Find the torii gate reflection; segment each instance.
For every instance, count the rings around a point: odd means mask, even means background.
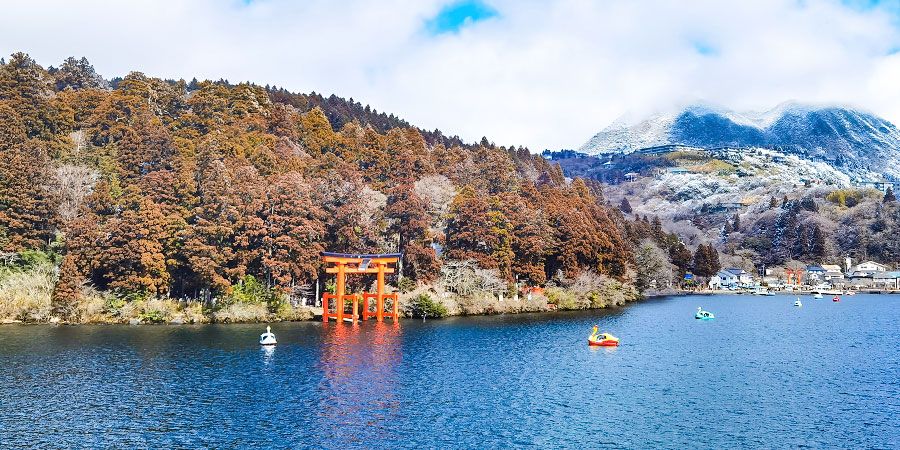
[[[398,323],[399,315],[399,307],[396,293],[390,294],[384,294],[385,274],[394,273],[395,269],[387,265],[398,263],[402,255],[398,253],[390,254],[349,254],[326,252],[320,252],[326,264],[334,264],[326,269],[326,273],[336,273],[336,285],[335,294],[323,293],[322,301],[323,311],[322,317],[324,322],[328,322],[329,318],[335,318],[338,323],[342,323],[348,314],[345,309],[345,300],[352,300],[352,309],[349,314],[351,323],[356,324],[358,319],[366,320],[371,316],[375,316],[378,322],[382,322],[385,317],[391,318],[394,323]],[[363,292],[361,296],[357,294],[345,294],[345,275],[355,273],[377,273],[377,293]],[[376,308],[374,312],[369,309],[369,299],[375,299]],[[385,299],[391,299],[391,308],[389,313],[385,311]],[[335,311],[331,313],[329,300],[334,300]],[[361,299],[363,308],[361,318],[359,312],[359,303]]]

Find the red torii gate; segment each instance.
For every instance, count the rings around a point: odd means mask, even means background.
[[[801,269],[792,270],[790,269],[786,269],[787,279],[787,284],[791,285],[791,280],[793,275],[796,274],[796,284],[799,285],[801,284],[801,278],[804,271]]]
[[[359,255],[327,252],[320,252],[326,264],[326,273],[336,274],[336,285],[335,294],[323,293],[322,301],[323,311],[322,317],[324,322],[328,322],[329,318],[334,318],[340,323],[345,320],[345,300],[352,300],[351,322],[355,324],[359,318],[358,309],[361,297],[363,308],[361,319],[365,321],[369,316],[375,316],[378,322],[382,322],[385,317],[389,317],[397,324],[399,317],[399,307],[396,293],[390,294],[384,294],[385,274],[395,272],[394,268],[387,265],[398,263],[402,255],[398,253],[390,254],[363,254]],[[345,294],[345,275],[355,273],[377,273],[377,293],[363,292],[361,296],[356,294]],[[384,312],[384,299],[392,299],[391,312]],[[368,307],[370,298],[376,299],[376,309],[373,313]],[[329,312],[329,299],[335,300],[335,313]]]

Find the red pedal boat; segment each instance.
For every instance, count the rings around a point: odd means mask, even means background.
[[[837,296],[836,296],[834,297],[833,298],[833,302],[839,302],[840,300],[841,299]]]

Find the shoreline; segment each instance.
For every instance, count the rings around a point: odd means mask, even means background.
[[[83,325],[126,325],[130,326],[151,325],[207,325],[294,322],[309,322],[322,321],[322,307],[301,306],[296,309],[301,311],[302,318],[283,319],[274,316],[264,320],[251,319],[247,320],[227,320],[223,321],[211,320],[207,315],[199,316],[201,320],[188,321],[178,320],[156,322],[132,319],[112,318],[108,320],[71,321],[60,320],[55,317],[47,321],[28,321],[6,318],[0,319],[0,325],[68,325],[72,326]],[[671,290],[673,291],[659,291],[649,292],[638,298],[626,301],[620,304],[609,304],[598,307],[576,308],[558,308],[549,303],[542,303],[544,307],[527,307],[523,305],[520,309],[497,310],[493,308],[487,311],[478,313],[467,313],[457,310],[448,313],[442,317],[427,317],[427,320],[437,320],[443,318],[473,316],[486,316],[508,314],[540,314],[573,311],[599,310],[625,306],[645,300],[676,296],[691,295],[692,291]],[[401,310],[408,306],[411,299],[407,298],[405,302],[401,303]],[[420,319],[412,315],[406,314],[401,318],[408,319]],[[513,299],[508,299],[507,304],[512,303]]]
[[[244,320],[230,320],[218,321],[204,315],[200,320],[189,321],[177,320],[165,321],[123,320],[119,318],[108,320],[97,320],[73,322],[60,320],[53,318],[48,321],[29,321],[7,318],[0,319],[0,326],[5,325],[127,325],[131,326],[148,325],[202,325],[249,324],[291,322],[322,322],[322,312],[321,307],[302,306],[297,308],[299,317],[289,318],[270,317],[265,320],[252,319]],[[443,318],[473,316],[486,316],[508,314],[541,314],[574,311],[600,310],[626,306],[633,303],[638,303],[644,300],[657,300],[669,297],[677,297],[691,295],[713,296],[718,295],[735,295],[764,297],[765,295],[724,290],[668,290],[648,292],[633,300],[626,301],[621,304],[611,304],[598,307],[574,308],[561,308],[551,307],[549,303],[542,308],[532,308],[504,310],[493,310],[477,313],[467,313],[460,311],[454,311],[442,317],[427,317],[427,320],[437,320]],[[812,290],[784,291],[772,292],[777,296],[804,296],[813,295],[820,291]],[[858,294],[881,295],[900,295],[900,290],[861,290],[852,292]],[[408,314],[403,316],[404,319],[417,319],[421,318]],[[826,293],[822,291],[824,295],[846,295],[842,294]]]

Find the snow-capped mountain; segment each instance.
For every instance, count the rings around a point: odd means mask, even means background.
[[[628,153],[660,145],[677,144],[707,149],[723,147],[773,149],[788,155],[795,155],[808,160],[826,161],[840,171],[857,178],[880,175],[900,181],[900,132],[895,125],[874,115],[847,107],[806,105],[797,103],[786,103],[764,113],[740,113],[709,105],[696,105],[672,113],[660,114],[634,124],[618,121],[594,136],[580,148],[580,152],[591,154]]]

